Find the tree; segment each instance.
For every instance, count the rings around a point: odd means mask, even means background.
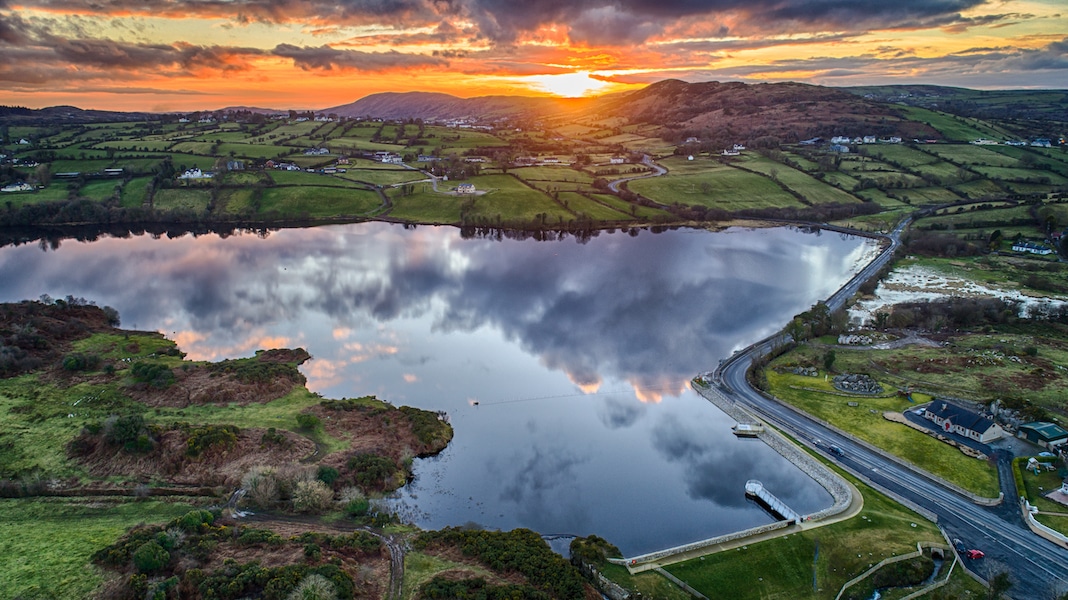
[[[825,370],[830,371],[832,368],[836,358],[835,350],[829,350],[824,354],[823,361]]]
[[[38,183],[43,186],[48,186],[52,180],[52,176],[49,164],[39,164],[34,171],[34,176]]]

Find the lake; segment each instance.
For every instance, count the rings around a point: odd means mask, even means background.
[[[175,340],[191,359],[208,360],[248,356],[260,348],[305,346],[314,358],[302,367],[311,389],[333,398],[373,395],[393,403],[447,411],[455,430],[454,442],[439,456],[416,460],[416,479],[387,503],[405,519],[427,528],[469,524],[489,528],[527,527],[545,534],[598,534],[634,555],[770,522],[774,519],[744,496],[743,482],[754,477],[801,514],[825,508],[832,500],[822,488],[759,441],[735,439],[729,431],[733,421],[689,389],[689,380],[740,348],[781,328],[792,316],[829,295],[878,253],[877,244],[863,238],[794,228],[604,232],[582,243],[571,238],[560,241],[465,239],[457,229],[370,223],[279,231],[266,235],[103,238],[91,243],[69,241],[52,250],[35,245],[0,248],[0,301],[78,295],[119,309],[124,328],[158,330]]]

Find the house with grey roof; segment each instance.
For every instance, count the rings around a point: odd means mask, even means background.
[[[953,433],[984,443],[989,443],[1005,436],[1004,430],[990,417],[985,416],[968,409],[941,399],[935,399],[925,410],[923,416],[937,425],[946,433]]]

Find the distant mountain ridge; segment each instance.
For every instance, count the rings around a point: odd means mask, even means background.
[[[577,110],[597,101],[594,99],[573,99],[503,95],[462,98],[448,94],[432,92],[385,92],[370,95],[348,104],[328,108],[318,112],[346,117],[368,117],[386,119],[453,119],[506,117],[528,114],[534,116]]]

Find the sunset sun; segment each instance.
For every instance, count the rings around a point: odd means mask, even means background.
[[[563,74],[541,75],[527,77],[523,79],[530,83],[534,89],[550,93],[558,96],[570,98],[592,96],[605,91],[611,87],[611,83],[594,78],[588,71]]]

